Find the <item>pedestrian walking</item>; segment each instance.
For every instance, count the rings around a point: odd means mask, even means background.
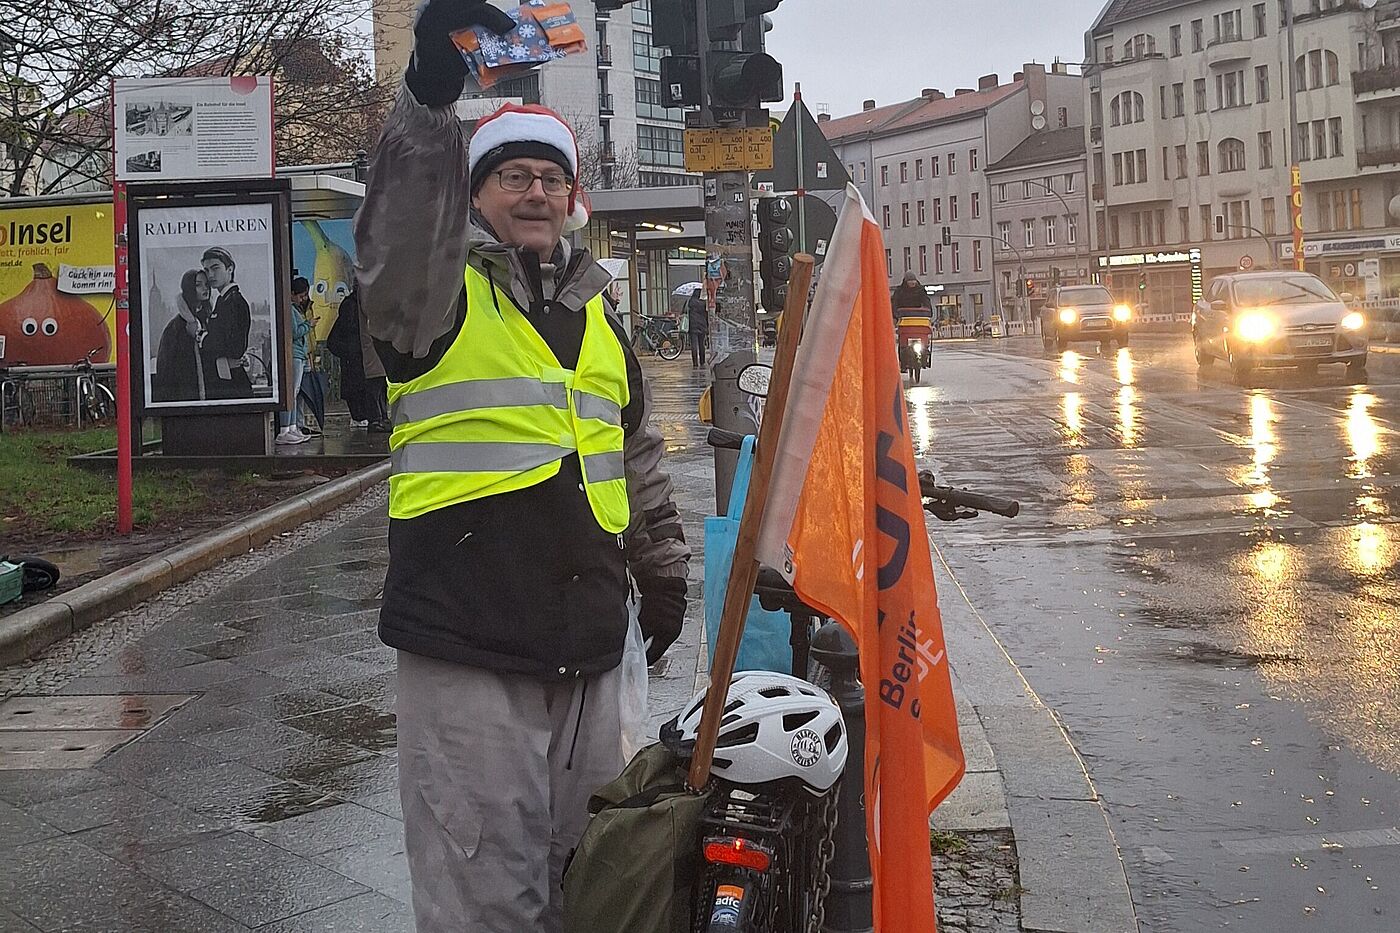
[[[706,365],[708,344],[709,326],[708,309],[701,290],[697,288],[688,300],[683,315],[686,319],[693,367],[697,369]]]
[[[688,551],[668,477],[659,469],[665,441],[647,421],[647,383],[622,327],[606,313],[603,293],[612,278],[585,250],[571,247],[561,234],[586,224],[586,202],[577,185],[579,156],[572,128],[546,107],[508,104],[480,122],[470,140],[452,109],[466,82],[466,66],[448,34],[474,24],[505,33],[513,22],[482,0],[429,0],[417,17],[414,55],[375,152],[356,225],[357,263],[366,327],[386,371],[394,418],[390,491],[390,554],[379,625],[381,639],[396,650],[399,784],[418,933],[558,933],[562,928],[562,870],[587,821],[587,800],[622,769],[619,666],[629,622],[630,575],[652,663],[678,638],[685,612]]]
[[[683,312],[678,316],[677,325],[677,330],[680,347],[683,351],[689,347],[689,313]]]
[[[291,410],[279,413],[280,430],[276,438],[276,444],[291,445],[304,443],[311,438],[302,428],[300,424],[298,396],[303,376],[306,370],[309,353],[309,335],[314,328],[317,319],[310,317],[311,302],[309,281],[299,275],[293,279],[290,286],[291,296],[290,314],[292,335],[292,377],[290,384],[292,388]]]
[[[370,404],[364,341],[361,331],[361,314],[358,287],[352,287],[337,309],[336,321],[326,339],[326,348],[340,361],[340,395],[349,408],[351,428],[366,428],[376,407]]]

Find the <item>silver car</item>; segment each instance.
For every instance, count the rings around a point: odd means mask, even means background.
[[[1100,285],[1074,285],[1052,288],[1041,314],[1042,337],[1046,350],[1053,346],[1063,351],[1069,343],[1079,341],[1096,341],[1105,346],[1114,341],[1121,347],[1128,344],[1133,311],[1129,305],[1115,301],[1108,289]]]
[[[1213,280],[1192,313],[1192,331],[1196,360],[1201,369],[1210,366],[1216,358],[1228,362],[1237,384],[1248,386],[1256,369],[1268,367],[1295,367],[1304,372],[1315,372],[1320,363],[1344,363],[1351,378],[1364,380],[1368,349],[1367,322],[1363,314],[1349,309],[1345,301],[1313,274],[1294,271],[1270,271],[1221,275]]]

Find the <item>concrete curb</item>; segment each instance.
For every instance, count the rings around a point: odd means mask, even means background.
[[[387,478],[391,467],[386,461],[306,491],[214,531],[185,542],[0,620],[0,667],[33,658],[55,642],[188,579],[230,557],[244,553],[357,497]]]
[[[1386,354],[1400,354],[1400,345],[1391,345],[1371,343],[1368,348],[1370,352],[1374,352]]]

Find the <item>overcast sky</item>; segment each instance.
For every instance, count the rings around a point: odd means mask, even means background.
[[[1082,61],[1083,37],[1104,4],[1104,0],[785,0],[772,16],[776,27],[767,37],[768,49],[784,66],[788,86],[800,81],[804,100],[812,110],[826,103],[835,117],[859,111],[864,99],[873,98],[883,105],[917,97],[923,87],[938,88],[951,96],[956,87],[976,87],[977,77],[995,71],[1007,82],[1025,62]]]

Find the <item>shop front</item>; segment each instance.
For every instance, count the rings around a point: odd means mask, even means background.
[[[1323,279],[1334,291],[1351,294],[1359,300],[1372,301],[1400,298],[1400,234],[1380,234],[1371,236],[1307,240],[1305,244],[1304,259],[1306,270]],[[1292,242],[1280,244],[1281,263],[1291,265],[1294,259],[1294,248]]]
[[[1116,299],[1135,306],[1142,317],[1171,317],[1178,320],[1189,319],[1194,304],[1202,295],[1203,273],[1201,249],[1195,247],[1186,250],[1114,254],[1097,257],[1098,281],[1109,289]]]

